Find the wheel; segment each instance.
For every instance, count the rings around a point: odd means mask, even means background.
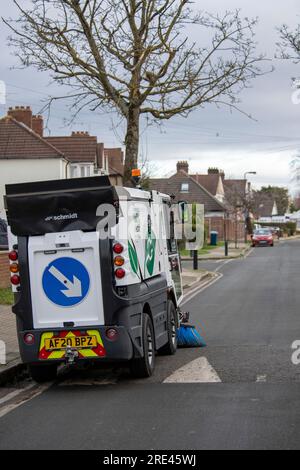
[[[154,331],[151,319],[149,315],[143,312],[142,323],[142,331],[143,353],[143,357],[134,359],[130,365],[130,368],[132,376],[138,378],[148,378],[153,374],[155,366],[155,346]]]
[[[170,300],[168,300],[167,307],[167,318],[168,338],[168,342],[159,350],[159,354],[164,355],[173,355],[176,353],[177,347],[177,326],[176,309],[174,303]]]
[[[29,371],[31,376],[33,380],[39,383],[42,383],[50,381],[55,380],[57,376],[57,365],[55,364],[33,364],[29,365]]]

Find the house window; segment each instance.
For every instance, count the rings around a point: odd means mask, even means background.
[[[77,176],[77,166],[71,165],[70,170],[70,178],[76,178]]]
[[[188,193],[189,191],[189,183],[182,183],[181,186],[181,192],[183,192]]]
[[[87,177],[91,176],[93,173],[93,166],[89,164],[72,164],[70,168],[70,178]]]

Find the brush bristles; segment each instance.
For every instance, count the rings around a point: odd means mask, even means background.
[[[177,342],[179,347],[205,347],[206,345],[205,341],[204,340],[195,328],[195,327],[188,325],[181,325],[179,329],[177,331]]]

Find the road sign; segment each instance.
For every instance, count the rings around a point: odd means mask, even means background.
[[[55,260],[47,266],[43,274],[42,283],[45,294],[51,302],[63,307],[70,307],[78,304],[83,301],[89,292],[90,284],[90,279],[88,271],[83,264],[74,258],[67,257],[63,257]]]

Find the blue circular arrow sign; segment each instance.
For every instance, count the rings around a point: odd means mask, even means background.
[[[67,257],[63,257],[55,260],[48,265],[43,274],[42,283],[44,291],[49,300],[58,305],[64,307],[71,307],[81,302],[87,296],[90,286],[90,279],[88,271],[82,263],[75,259]]]

